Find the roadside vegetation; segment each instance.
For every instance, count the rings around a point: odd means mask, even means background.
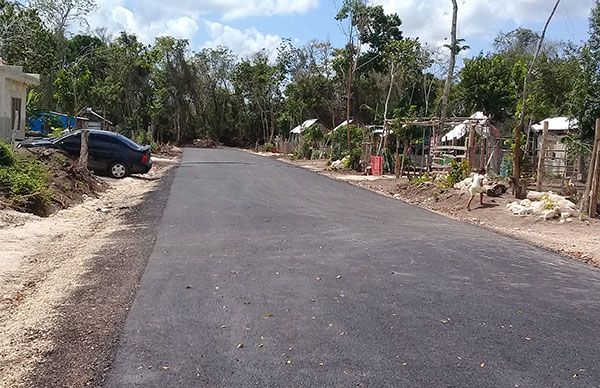
[[[72,160],[63,154],[54,150],[43,150],[34,154],[27,151],[16,152],[6,143],[0,141],[0,208],[12,208],[20,211],[33,213],[42,216],[46,216],[56,211],[70,206],[81,201],[84,195],[93,196],[105,188],[105,184],[93,175],[86,169],[79,166],[76,160]]]
[[[318,118],[324,129],[330,130],[349,117],[361,124],[378,123],[394,117],[428,117],[439,115],[446,76],[448,47],[433,48],[403,35],[401,18],[408,15],[385,14],[382,7],[355,0],[342,1],[335,21],[348,36],[347,45],[336,47],[326,40],[314,40],[300,46],[283,41],[276,53],[261,51],[241,58],[225,46],[192,51],[188,41],[169,37],[158,37],[152,45],[142,44],[137,36],[126,33],[107,35],[104,29],[82,34],[69,34],[96,6],[93,0],[75,0],[67,7],[59,0],[36,0],[26,5],[12,0],[0,0],[0,54],[8,63],[23,65],[26,71],[42,74],[43,83],[31,91],[28,101],[28,115],[50,110],[74,114],[87,105],[117,123],[120,131],[150,143],[189,142],[195,139],[210,139],[226,145],[248,146],[267,145],[278,146],[277,139],[288,139],[292,128],[310,118]],[[513,31],[499,31],[492,47],[465,59],[464,65],[454,76],[449,91],[448,116],[467,116],[480,109],[510,131],[519,121],[524,79],[541,34],[521,26]],[[548,41],[544,43],[529,85],[526,120],[535,122],[550,116],[567,115],[579,119],[582,124],[580,138],[589,144],[600,109],[595,105],[600,76],[597,64],[600,57],[600,12],[597,5],[592,11],[589,42],[582,43],[563,41]],[[422,139],[423,133],[410,130],[397,142],[414,144]],[[469,46],[459,38],[454,51],[459,53]],[[305,143],[296,152],[307,158],[310,145]],[[394,153],[396,146],[392,139],[384,151]]]
[[[499,131],[503,150],[513,151],[504,157],[505,175],[519,175],[510,181],[518,190],[525,175],[534,179],[535,165],[530,138],[522,134],[524,126],[561,115],[579,120],[579,131],[569,134],[569,150],[582,160],[589,160],[592,152],[595,121],[600,115],[600,1],[596,1],[590,12],[589,38],[585,43],[544,39],[545,34],[522,26],[510,31],[499,31],[490,48],[469,55],[469,42],[454,34],[449,45],[436,48],[403,34],[402,15],[386,13],[383,7],[363,0],[345,0],[339,3],[339,12],[333,19],[347,39],[339,47],[319,38],[300,45],[284,39],[276,50],[263,50],[241,57],[226,46],[193,50],[188,41],[164,35],[149,45],[142,43],[137,35],[124,32],[108,34],[106,29],[88,30],[78,28],[96,7],[95,0],[37,0],[24,3],[13,0],[0,0],[0,55],[7,63],[22,65],[26,71],[42,74],[42,83],[29,92],[27,107],[29,117],[49,110],[75,115],[84,107],[91,107],[116,123],[118,131],[157,150],[162,144],[219,145],[250,147],[269,152],[282,152],[306,159],[324,158],[350,169],[366,168],[370,155],[382,156],[384,170],[402,176],[406,171],[419,169],[412,156],[427,152],[438,135],[431,126],[426,128],[404,123],[423,118],[467,117],[482,111]],[[466,174],[464,166],[452,166],[446,185],[450,187]],[[376,124],[394,132],[375,141],[367,124]],[[318,119],[318,124],[298,135],[291,130],[307,119]],[[456,55],[463,55],[462,67],[450,72]],[[331,131],[350,118],[352,123]],[[448,25],[448,31],[456,29],[456,25]]]
[[[8,144],[0,141],[0,200],[4,200],[3,205],[38,213],[43,212],[45,207],[50,203],[52,195],[48,185],[49,181],[49,176],[48,172],[41,163],[34,158],[15,153]]]

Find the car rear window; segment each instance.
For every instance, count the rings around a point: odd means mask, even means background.
[[[140,151],[143,147],[138,144],[132,140],[120,134],[117,134],[118,139],[134,150]]]

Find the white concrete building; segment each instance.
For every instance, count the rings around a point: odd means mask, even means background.
[[[30,86],[38,85],[41,77],[37,74],[24,73],[21,66],[13,66],[5,65],[0,63],[0,139],[10,143],[13,136],[13,129],[17,129],[13,137],[17,140],[22,140],[25,136],[25,130],[26,124],[25,109],[27,97],[27,87]]]

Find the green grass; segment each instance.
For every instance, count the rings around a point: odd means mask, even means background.
[[[8,152],[5,144],[0,142],[0,185],[0,193],[8,199],[12,205],[18,208],[39,213],[51,200],[51,191],[48,186],[48,172],[44,166],[36,160],[26,156],[14,153],[8,146]]]

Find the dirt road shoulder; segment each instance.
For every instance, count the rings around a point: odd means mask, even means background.
[[[167,201],[170,186],[175,174],[175,164],[159,166],[148,178],[129,178],[113,183],[113,187],[96,199],[89,199],[80,205],[44,219],[10,213],[3,216],[4,224],[0,228],[0,240],[8,242],[0,251],[1,260],[11,258],[10,263],[0,274],[0,285],[3,297],[0,313],[0,387],[59,386],[99,386],[111,362],[126,315],[157,234],[157,228]]]

